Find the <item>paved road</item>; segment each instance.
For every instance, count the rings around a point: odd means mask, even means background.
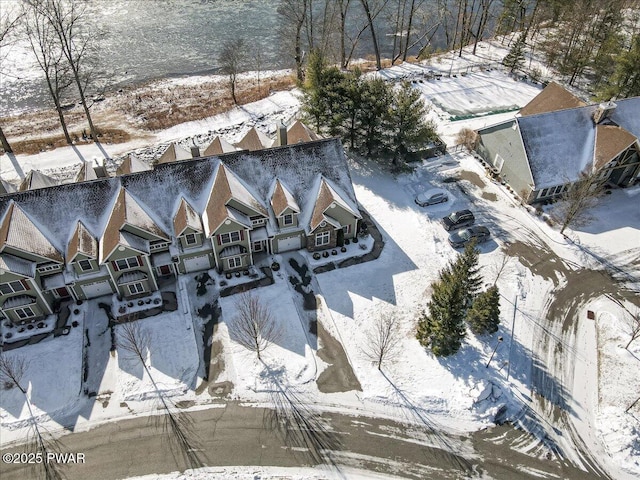
[[[287,436],[274,420],[274,411],[229,403],[217,408],[190,412],[194,428],[191,438],[198,438],[198,452],[204,464],[211,466],[255,465],[260,466],[309,466],[321,463],[326,465],[328,478],[339,478],[340,466],[350,466],[418,479],[454,479],[479,476],[483,471],[496,480],[536,479],[541,477],[585,480],[597,478],[557,461],[531,457],[510,447],[520,441],[524,444],[532,442],[525,434],[505,426],[465,436],[456,436],[388,420],[304,410],[305,422],[315,434],[290,428]],[[62,437],[59,447],[62,452],[84,452],[86,457],[86,464],[66,466],[61,471],[70,480],[111,480],[152,473],[165,473],[184,469],[186,465],[180,455],[174,455],[165,438],[155,423],[147,418],[138,418],[99,426],[87,432],[75,433]],[[23,466],[0,464],[1,480],[23,480],[37,478],[34,470]]]

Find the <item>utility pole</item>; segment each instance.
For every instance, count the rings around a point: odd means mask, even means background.
[[[513,343],[514,335],[515,323],[517,308],[517,302],[518,298],[517,293],[514,302],[513,317],[512,324],[510,344],[509,351],[508,364],[507,375],[506,379],[509,380],[510,373],[511,367],[511,359]]]

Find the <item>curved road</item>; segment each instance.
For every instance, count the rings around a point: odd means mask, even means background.
[[[484,472],[491,478],[509,480],[551,478],[586,480],[596,477],[557,461],[532,457],[509,447],[523,434],[505,426],[465,436],[455,436],[389,420],[326,412],[318,413],[305,407],[305,423],[313,428],[313,432],[291,428],[286,431],[277,420],[273,410],[245,406],[232,402],[207,409],[188,412],[194,422],[191,438],[196,438],[197,450],[204,465],[212,466],[280,466],[289,467],[325,464],[328,478],[340,478],[340,465],[349,466],[416,479],[454,479],[480,476]],[[188,468],[180,454],[170,448],[165,437],[155,423],[148,418],[137,418],[103,425],[86,432],[74,433],[62,437],[58,448],[63,452],[83,452],[87,461],[83,464],[64,466],[61,471],[68,480],[109,480],[154,473],[165,473]],[[22,480],[36,478],[37,472],[27,466],[0,464],[0,479],[5,480]]]

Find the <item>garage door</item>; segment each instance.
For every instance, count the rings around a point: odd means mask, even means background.
[[[282,252],[292,250],[296,250],[301,248],[301,241],[299,235],[294,237],[290,237],[281,239],[278,240],[278,252]]]
[[[105,295],[109,295],[113,293],[110,285],[108,281],[103,281],[84,285],[82,286],[82,290],[87,298],[94,298]]]
[[[210,263],[207,255],[185,259],[184,262],[185,269],[187,273],[210,269]]]

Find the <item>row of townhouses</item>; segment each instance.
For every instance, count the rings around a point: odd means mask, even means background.
[[[214,268],[221,272],[244,270],[266,255],[304,248],[310,251],[332,248],[355,235],[361,218],[342,146],[338,139],[328,139],[250,152],[236,152],[218,156],[158,164],[153,170],[0,195],[0,316],[16,324],[33,322],[53,313],[63,299],[83,300],[115,294],[122,299],[135,299],[157,291],[163,278]]]

